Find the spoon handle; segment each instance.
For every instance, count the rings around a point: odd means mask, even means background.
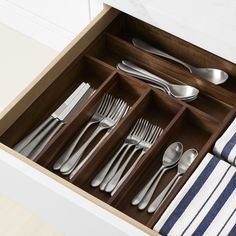
[[[180,176],[178,173],[177,173],[173,179],[171,181],[165,188],[157,197],[151,204],[148,208],[148,213],[152,213],[156,211],[157,207],[158,208],[165,198],[173,188],[176,184],[177,183]]]
[[[182,65],[186,68],[192,73],[192,70],[190,65],[177,58],[166,53],[158,49],[139,39],[134,38],[133,40],[132,40],[135,47],[139,48],[148,52],[168,59],[178,63]]]
[[[148,82],[162,87],[166,90],[169,91],[169,83],[168,85],[166,81],[162,82],[164,81],[160,78],[152,74],[150,75],[144,74],[136,70],[131,67],[121,63],[120,62],[117,66],[117,68],[132,76]],[[149,73],[148,71],[147,73]]]
[[[152,79],[153,79],[166,86],[170,83],[165,80],[156,75],[155,75],[144,69],[129,61],[125,60],[124,61],[123,59],[122,64],[127,66],[136,71]]]
[[[160,174],[153,184],[152,185],[150,189],[149,189],[140,203],[139,202],[138,209],[140,210],[144,210],[149,203],[159,183],[161,179],[164,174],[168,169],[166,167]]]
[[[155,174],[149,181],[141,190],[133,199],[132,201],[132,205],[138,205],[142,200],[148,190],[151,186],[155,180],[163,170],[164,168],[164,166],[161,166],[160,168]]]

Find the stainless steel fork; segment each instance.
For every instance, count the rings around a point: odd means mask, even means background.
[[[99,124],[97,128],[88,140],[81,146],[79,150],[72,155],[69,159],[60,169],[61,173],[70,174],[76,166],[81,158],[84,152],[97,135],[102,131],[110,128],[114,126],[119,121],[126,109],[127,105],[125,102],[120,99],[116,99],[116,101],[114,105],[112,105],[112,107],[110,111],[107,115]]]
[[[148,129],[143,138],[135,147],[133,151],[123,164],[119,169],[115,175],[110,181],[107,185],[105,189],[106,192],[111,192],[115,190],[116,192],[116,186],[118,186],[118,187],[122,184],[135,167],[136,165],[143,156],[151,147],[157,138],[161,135],[162,131],[163,130],[159,127],[154,125],[149,125]],[[131,160],[134,154],[140,150],[142,150],[141,152],[135,161],[126,174],[126,176],[125,174],[121,180],[121,177],[126,168],[128,164]],[[118,185],[119,180],[120,182],[119,186]],[[115,193],[113,192],[112,196]]]
[[[133,128],[129,134],[126,138],[125,141],[118,151],[113,157],[103,168],[92,181],[91,184],[92,187],[98,187],[102,182],[104,187],[109,181],[112,177],[116,171],[117,167],[114,166],[115,169],[113,169],[108,173],[111,173],[108,177],[107,174],[113,164],[118,157],[122,152],[124,149],[124,152],[122,156],[121,156],[119,160],[122,159],[122,158],[132,146],[136,145],[139,140],[139,138],[138,134],[141,130],[143,126],[147,123],[144,119],[140,118],[135,124]],[[116,166],[118,165],[119,167],[119,162]],[[106,181],[104,180],[105,178],[106,176]],[[101,185],[102,189],[104,188]]]
[[[70,157],[81,138],[89,128],[93,125],[98,123],[107,115],[110,110],[113,103],[115,99],[109,94],[105,94],[102,99],[98,108],[90,120],[84,128],[77,137],[70,145],[67,149],[60,157],[55,163],[53,167],[54,170],[59,170],[62,166],[69,158]]]
[[[71,173],[69,177],[69,179],[72,179],[76,174],[82,167],[91,157],[95,151],[111,133],[116,126],[117,125],[116,123],[116,125],[109,129],[107,131],[105,134],[99,141],[95,146],[89,153],[77,166]],[[122,119],[127,113],[130,108],[131,107],[127,106],[126,110],[121,118]],[[120,121],[116,122],[118,123]]]

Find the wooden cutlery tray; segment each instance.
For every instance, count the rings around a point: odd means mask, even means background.
[[[96,93],[90,98],[80,112],[76,113],[66,124],[58,134],[54,137],[35,161],[40,165],[51,171],[94,196],[152,229],[155,223],[201,161],[207,152],[211,151],[214,143],[232,120],[236,113],[236,65],[229,62],[163,31],[125,14],[121,12],[96,38],[83,52],[79,54],[53,82],[44,88],[35,101],[1,134],[0,141],[8,147],[12,147],[54,111],[81,82],[89,82],[92,87],[96,89]],[[106,92],[125,100],[131,107],[128,113],[80,170],[74,178],[70,180],[52,169],[53,164],[94,113],[102,96]],[[129,177],[112,197],[108,194],[90,186],[91,181],[102,167],[108,162],[120,146],[136,121],[140,116],[149,120],[154,124],[158,124],[164,129],[163,133],[134,169]],[[177,141],[182,142],[185,150],[189,148],[197,148],[199,155],[158,211],[154,214],[148,214],[146,210],[142,211],[131,205],[132,199],[158,169],[161,165],[163,153],[169,144]],[[173,83],[192,85],[200,90],[199,98],[189,104],[177,100],[156,89],[152,88],[147,84],[124,74],[116,69],[116,64],[124,59],[129,60]],[[131,40],[134,36],[150,43],[176,57],[196,66],[219,68],[227,72],[230,76],[227,82],[221,86],[214,85],[190,73],[180,66],[162,58],[152,55],[134,47]],[[160,193],[176,173],[176,168],[167,172],[156,190],[153,199]],[[94,130],[90,129],[88,134],[81,141],[81,145]]]

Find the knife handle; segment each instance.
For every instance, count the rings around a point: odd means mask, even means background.
[[[15,151],[20,152],[37,136],[54,118],[51,116],[49,117],[35,129],[20,141],[16,144],[13,148]]]
[[[29,157],[31,160],[35,160],[35,159],[45,147],[48,143],[64,125],[64,123],[60,122],[59,122],[50,132],[43,140],[33,151],[34,152],[30,153]]]
[[[31,153],[40,143],[53,127],[59,122],[58,119],[54,119],[51,123],[38,134],[33,140],[20,151],[21,154],[28,157]]]

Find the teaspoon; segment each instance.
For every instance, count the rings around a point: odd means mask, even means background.
[[[139,39],[133,37],[132,41],[134,46],[141,49],[153,54],[163,57],[178,63],[182,65],[186,68],[192,73],[197,75],[206,80],[214,84],[218,85],[224,83],[228,78],[228,74],[222,70],[213,68],[200,68],[193,66],[174,57],[166,53],[165,53],[149,44]]]
[[[198,153],[196,149],[190,149],[186,151],[185,151],[180,159],[178,166],[178,170],[176,174],[169,184],[165,187],[165,188],[157,197],[151,204],[148,208],[148,213],[152,213],[155,212],[160,205],[174,187],[182,176],[184,174],[195,159],[197,157]]]
[[[138,205],[142,200],[146,194],[147,192],[153,184],[156,179],[156,186],[158,183],[165,171],[174,167],[175,167],[179,160],[182,154],[183,150],[183,146],[180,142],[176,142],[172,144],[166,149],[166,150],[163,156],[162,162],[162,166],[160,168],[156,173],[142,189],[133,199],[132,201],[132,205]]]
[[[141,68],[130,62],[126,61],[122,61],[122,63],[119,63],[117,66],[119,69],[135,77],[141,78],[142,79],[150,83],[152,83],[162,87],[167,91],[167,93],[178,99],[184,99],[196,97],[198,96],[199,90],[191,86],[187,85],[182,85],[172,84],[149,72]]]

